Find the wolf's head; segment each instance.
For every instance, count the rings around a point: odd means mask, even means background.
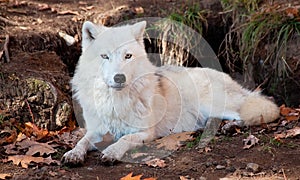
[[[143,42],[143,36],[146,25],[146,21],[139,22],[135,24],[117,27],[107,27],[100,25],[96,25],[88,21],[83,24],[82,33],[82,54],[85,64],[88,63],[93,66],[99,66],[94,68],[99,68],[98,75],[100,75],[107,86],[115,90],[121,90],[146,73],[152,72],[152,64],[148,61]]]

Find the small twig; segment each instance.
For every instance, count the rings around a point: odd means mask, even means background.
[[[284,178],[284,180],[288,180],[288,178],[287,178],[283,168],[282,167],[282,171]]]
[[[0,17],[0,21],[4,22],[4,23],[9,25],[18,26],[19,24],[15,22],[9,20],[1,16]]]
[[[261,91],[261,87],[267,83],[270,77],[270,76],[266,78],[264,78],[266,79],[253,90],[253,91],[260,92]]]
[[[6,58],[6,62],[8,62],[9,64],[10,60],[8,47],[9,41],[9,35],[6,35],[4,46],[3,48],[5,57]]]
[[[34,122],[34,116],[31,109],[29,104],[27,100],[28,99],[25,99],[25,103],[26,103],[29,110],[30,116],[31,114],[32,122],[33,124]]]

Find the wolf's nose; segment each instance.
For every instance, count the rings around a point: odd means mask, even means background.
[[[116,74],[114,77],[115,84],[116,83],[125,83],[126,81],[126,76],[123,74]]]

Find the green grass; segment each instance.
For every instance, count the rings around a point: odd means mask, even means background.
[[[198,145],[201,139],[202,134],[198,135],[195,139],[195,140],[187,142],[186,147],[189,148],[189,149],[194,147]]]
[[[257,52],[261,50],[262,44],[270,45],[270,49],[267,49],[268,55],[264,59],[263,64],[271,64],[273,67],[275,75],[282,77],[288,77],[290,72],[291,73],[293,72],[286,61],[286,57],[287,45],[289,39],[295,34],[300,35],[300,22],[294,19],[284,18],[280,13],[276,12],[272,12],[268,13],[256,14],[252,16],[250,21],[245,23],[242,32],[240,43],[240,57],[244,62],[244,64],[255,61],[255,56]]]
[[[274,138],[270,138],[269,140],[269,144],[273,146],[274,147],[278,147],[282,146],[283,143],[282,142],[277,140]]]
[[[1,114],[0,115],[0,125],[3,124],[5,116]]]
[[[259,4],[263,1],[261,0],[221,0],[221,3],[225,11],[231,11],[233,10],[242,12],[247,13],[249,13],[258,10],[259,6]]]
[[[0,111],[0,125],[10,118],[10,115],[6,112],[4,111]]]
[[[185,13],[171,13],[168,18],[179,23],[185,24],[185,25],[190,27],[196,31],[201,34],[203,33],[203,25],[204,23],[207,27],[207,21],[205,17],[205,15],[207,12],[206,10],[202,10],[199,6],[198,4],[195,4],[190,6],[183,12]]]

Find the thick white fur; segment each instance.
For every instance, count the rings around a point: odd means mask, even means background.
[[[88,22],[84,22],[82,33],[82,53],[73,78],[71,82],[75,93],[74,97],[78,100],[83,109],[83,115],[86,122],[87,133],[78,143],[75,148],[65,154],[62,159],[67,163],[83,163],[86,152],[94,147],[94,143],[101,141],[103,136],[108,132],[114,135],[117,142],[109,146],[102,152],[105,159],[121,159],[126,151],[161,136],[184,131],[192,131],[205,126],[208,117],[215,117],[232,120],[243,120],[246,125],[257,125],[263,122],[267,123],[276,119],[280,113],[278,107],[272,102],[258,93],[244,89],[226,74],[209,68],[188,68],[171,66],[155,67],[149,61],[143,45],[143,35],[146,23],[142,22],[126,26],[110,28]],[[124,88],[120,90],[114,88],[115,84],[113,79],[114,75],[122,73],[126,75],[126,83]],[[132,54],[131,58],[125,59],[125,54]],[[103,54],[110,58],[103,58]]]

